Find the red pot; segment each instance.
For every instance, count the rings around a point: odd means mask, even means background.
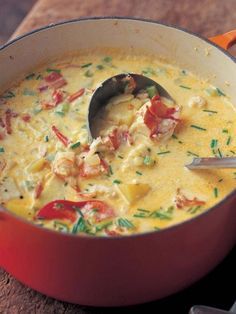
[[[234,191],[218,204],[204,213],[188,221],[163,230],[139,235],[107,238],[64,234],[41,228],[16,216],[5,209],[0,209],[0,265],[23,283],[43,293],[61,300],[88,305],[101,306],[109,306],[128,305],[145,302],[164,297],[188,286],[203,276],[220,262],[236,242],[236,192]],[[188,32],[153,22],[129,19],[109,18],[105,19],[91,19],[66,22],[39,30],[12,41],[0,50],[0,64],[4,77],[0,77],[0,86],[7,86],[10,81],[31,70],[37,65],[57,55],[81,48],[103,46],[132,46],[149,50],[175,58],[179,64],[204,77],[212,77],[212,83],[221,86],[226,79],[231,85],[224,88],[227,94],[235,98],[235,86],[236,68],[235,59],[210,42]],[[218,44],[224,42],[225,49],[236,40],[236,30],[226,35],[214,38]],[[206,58],[205,49],[210,49],[210,57]],[[218,76],[213,78],[213,73]]]

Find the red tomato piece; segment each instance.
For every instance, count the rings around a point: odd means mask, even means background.
[[[31,117],[29,114],[23,114],[22,117],[21,117],[23,121],[28,122],[30,121]]]
[[[81,89],[68,97],[68,101],[71,102],[80,97],[84,94],[85,90],[85,88],[81,88]]]
[[[64,144],[63,145],[67,147],[70,142],[68,138],[65,136],[53,125],[52,128],[52,130],[60,141]]]
[[[63,96],[64,96],[63,92],[59,90],[55,90],[52,95],[53,100],[54,102],[54,106],[56,106],[63,101]]]

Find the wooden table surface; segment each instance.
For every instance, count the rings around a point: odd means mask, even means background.
[[[187,0],[114,0],[39,0],[32,9],[25,19],[13,34],[12,38],[20,35],[33,29],[52,23],[69,19],[90,16],[132,16],[146,18],[180,26],[204,36],[210,36],[228,31],[236,28],[236,0],[203,0],[199,1]],[[226,309],[230,307],[236,297],[236,291],[230,285],[235,286],[235,281],[236,249],[234,249],[219,267],[206,277],[188,289],[178,294],[163,300],[143,305],[125,308],[119,308],[115,309],[107,308],[93,308],[61,302],[42,295],[25,286],[0,269],[0,313],[20,313],[25,314],[30,313],[56,313],[54,314],[67,313],[95,314],[102,313],[152,313],[169,314],[174,313],[181,314],[187,313],[190,306],[197,303],[218,306]],[[236,48],[232,48],[231,53],[236,55]]]

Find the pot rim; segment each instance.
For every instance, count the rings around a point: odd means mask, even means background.
[[[236,198],[236,188],[228,194],[219,202],[213,206],[209,208],[200,214],[184,221],[163,229],[158,230],[154,230],[143,233],[139,233],[130,235],[114,236],[98,236],[94,235],[65,233],[50,229],[34,224],[33,222],[15,214],[15,213],[5,208],[0,205],[0,213],[4,212],[20,221],[36,228],[38,228],[46,232],[56,234],[59,236],[64,236],[76,238],[80,239],[93,240],[117,240],[126,239],[149,236],[153,234],[161,234],[165,232],[170,232],[175,229],[199,219],[213,211],[226,202]],[[0,46],[0,52],[10,46],[24,38],[34,35],[34,34],[45,30],[50,29],[66,24],[71,24],[85,21],[108,20],[117,20],[140,21],[142,22],[160,25],[170,28],[176,29],[198,38],[215,47],[221,51],[235,63],[236,63],[236,58],[225,50],[213,42],[206,38],[200,35],[181,27],[174,25],[157,21],[151,19],[139,18],[127,16],[128,17],[114,16],[94,16],[90,17],[87,17],[61,21],[56,23],[51,23],[45,26],[38,28],[19,36],[9,41],[5,44]]]

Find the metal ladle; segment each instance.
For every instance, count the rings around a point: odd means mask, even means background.
[[[125,93],[125,89],[127,85],[127,79],[132,78],[135,82],[135,88],[131,91],[135,95],[141,90],[146,90],[146,88],[151,86],[155,86],[160,96],[168,99],[175,103],[173,99],[170,95],[163,87],[153,80],[143,75],[130,73],[119,74],[109,78],[102,83],[94,92],[90,101],[88,109],[87,127],[88,131],[89,139],[91,141],[96,138],[99,134],[96,133],[95,125],[94,121],[99,112],[102,108],[108,104],[109,99],[115,96],[120,95]],[[226,157],[220,158],[212,157],[208,158],[202,157],[204,158],[194,158],[191,163],[184,166],[191,170],[197,169],[232,168],[236,168],[236,157]]]

